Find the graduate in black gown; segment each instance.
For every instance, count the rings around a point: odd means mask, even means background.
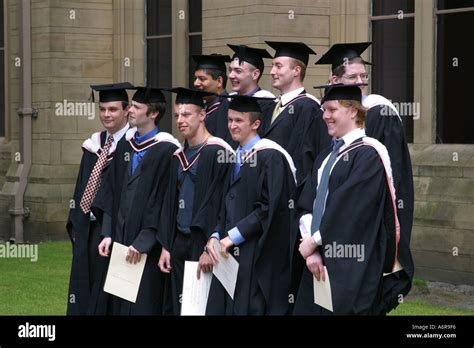
[[[223,140],[210,134],[206,128],[205,122],[206,116],[203,99],[205,92],[191,90],[183,88],[169,89],[177,94],[173,114],[178,130],[186,141],[185,147],[176,151],[173,156],[170,177],[166,195],[166,203],[158,222],[158,240],[163,247],[158,265],[163,273],[171,273],[171,284],[170,288],[172,305],[172,312],[175,316],[180,314],[185,261],[201,261],[205,268],[213,265],[208,254],[204,252],[204,248],[216,225],[221,205],[224,185],[232,167],[230,162],[225,160],[232,157],[234,153],[233,149]]]
[[[102,175],[107,169],[107,164],[112,158],[118,143],[124,142],[124,136],[128,128],[128,116],[129,102],[126,88],[134,87],[129,83],[117,83],[119,84],[97,85],[91,86],[94,90],[99,91],[99,101],[100,119],[105,130],[94,134],[82,144],[83,152],[73,198],[73,203],[70,210],[66,228],[72,243],[73,252],[68,299],[67,315],[102,315],[107,313],[107,295],[101,291],[103,276],[107,266],[106,260],[98,256],[98,247],[100,240],[101,226],[90,210],[92,203],[97,191],[93,190],[93,185],[100,185]],[[97,162],[104,149],[108,152],[103,154],[106,161],[100,168]],[[88,187],[89,200],[83,199]],[[105,148],[108,137],[112,137],[111,143]],[[94,167],[98,176],[92,175]]]
[[[119,147],[107,173],[107,184],[99,193],[96,205],[104,212],[102,234],[104,238],[99,246],[100,256],[109,257],[112,242],[118,242],[128,247],[126,261],[132,263],[138,262],[144,253],[147,257],[136,301],[135,303],[112,295],[112,315],[160,315],[163,310],[163,275],[157,266],[161,251],[161,247],[156,238],[155,216],[160,214],[163,204],[170,173],[172,155],[180,147],[180,143],[171,134],[159,131],[159,122],[165,111],[166,102],[161,90],[147,87],[138,87],[132,99],[129,120],[133,128],[126,133],[126,142]]]
[[[259,81],[263,75],[265,66],[264,61],[265,58],[272,58],[267,49],[255,48],[244,45],[228,44],[227,46],[232,49],[233,53],[229,67],[229,78],[233,94],[243,95],[264,98],[258,101],[264,118],[268,115],[272,113],[274,105],[272,99],[275,98],[274,94],[267,90],[263,89],[259,86]]]
[[[223,205],[216,231],[208,242],[207,249],[214,263],[219,262],[219,257],[226,257],[230,254],[235,257],[239,265],[233,301],[214,275],[212,281],[206,311],[207,315],[284,315],[288,313],[290,275],[289,271],[290,217],[290,196],[295,186],[295,169],[292,159],[284,149],[273,141],[260,138],[257,133],[261,120],[261,111],[257,98],[244,96],[234,96],[229,107],[229,128],[234,140],[239,142],[232,174],[226,185]],[[219,239],[221,250],[213,249],[213,238]]]
[[[328,132],[335,140],[335,144],[322,152],[315,161],[312,172],[305,180],[297,198],[296,204],[300,217],[300,234],[293,239],[297,242],[300,237],[299,252],[306,262],[294,308],[293,315],[368,315],[379,314],[378,309],[382,294],[382,284],[383,274],[391,271],[395,265],[399,233],[399,229],[389,157],[386,148],[375,139],[366,137],[364,129],[365,111],[361,104],[361,91],[358,85],[346,85],[340,84],[327,87],[323,101],[324,119],[328,126]],[[330,282],[333,312],[315,303],[313,284],[313,278]]]
[[[194,75],[194,80],[193,84],[196,89],[206,92],[214,93],[216,95],[204,96],[206,117],[205,124],[209,133],[226,141],[234,148],[238,145],[233,141],[227,128],[227,114],[229,102],[227,98],[223,98],[228,95],[226,90],[227,80],[227,69],[225,63],[231,61],[230,56],[217,54],[209,55],[192,55],[193,59],[196,63]]]
[[[322,114],[319,101],[312,95],[306,92],[303,83],[310,54],[317,54],[304,43],[292,42],[274,42],[266,41],[268,45],[275,49],[271,70],[272,86],[280,91],[281,95],[273,106],[271,114],[266,116],[259,132],[262,137],[272,140],[279,144],[290,154],[294,161],[297,169],[297,177],[300,182],[308,174],[317,155],[330,144],[330,139],[327,133],[327,128],[322,119]]]
[[[380,141],[387,149],[391,160],[394,183],[396,191],[398,214],[400,222],[401,232],[398,260],[402,269],[384,278],[384,294],[380,309],[381,312],[388,312],[399,304],[400,295],[406,296],[411,288],[411,284],[414,273],[414,265],[410,249],[410,243],[413,220],[414,198],[413,176],[410,155],[402,121],[397,110],[393,104],[383,96],[376,94],[363,95],[362,104],[368,109],[365,126],[366,134]],[[369,46],[371,42],[362,42],[354,43],[335,44],[330,49],[316,64],[331,64],[332,83],[342,83],[346,84],[368,82],[368,76],[366,68],[370,63],[359,57]],[[367,87],[362,87],[363,94],[367,93]]]

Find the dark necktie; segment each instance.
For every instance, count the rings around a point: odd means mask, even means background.
[[[317,192],[315,200],[314,199],[311,229],[311,234],[313,234],[319,230],[320,225],[325,206],[326,197],[328,192],[328,186],[330,174],[331,169],[335,162],[337,158],[340,148],[344,145],[344,141],[341,139],[336,141],[336,143],[324,168],[322,173],[320,182],[317,188]]]

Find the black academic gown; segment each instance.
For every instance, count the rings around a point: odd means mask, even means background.
[[[389,272],[394,263],[395,251],[395,222],[394,211],[383,165],[377,152],[371,146],[362,146],[349,152],[345,159],[340,159],[335,165],[330,176],[325,210],[320,225],[322,243],[319,250],[329,274],[334,312],[329,311],[314,303],[313,284],[313,276],[305,265],[304,268],[293,313],[295,315],[361,315],[376,314],[380,301],[383,272]],[[296,205],[301,216],[312,211],[317,188],[317,173],[324,159],[333,149],[329,148],[320,154],[314,164],[312,172],[297,190]],[[364,245],[364,259],[360,262],[356,257],[350,258],[334,257],[329,252],[334,249],[334,244],[339,245]],[[297,246],[301,237],[299,231],[292,239]],[[298,256],[303,259],[297,250]]]
[[[289,250],[290,234],[288,228],[290,221],[289,199],[295,183],[287,161],[280,152],[272,149],[257,151],[256,163],[248,162],[244,163],[237,178],[230,180],[225,195],[225,200],[216,231],[221,232],[221,238],[225,238],[230,229],[236,226],[246,240],[236,248],[230,248],[229,253],[233,255],[239,263],[239,268],[233,301],[217,279],[213,275],[206,312],[207,315],[285,315],[288,311],[288,297],[290,277],[289,270]]]
[[[224,97],[228,95],[226,91],[219,96],[214,98],[206,103],[206,118],[205,122],[207,130],[214,136],[222,139],[228,143],[233,149],[237,149],[238,143],[232,140],[232,138],[228,129],[228,109],[230,104],[228,99]]]
[[[406,140],[402,122],[397,115],[383,115],[382,110],[383,106],[379,105],[373,107],[368,110],[366,120],[366,135],[378,140],[386,146],[390,157],[394,183],[396,191],[398,214],[400,225],[399,260],[404,270],[392,274],[384,278],[384,287],[383,306],[379,309],[383,312],[386,313],[398,306],[400,295],[406,296],[411,288],[411,284],[414,273],[414,265],[410,249],[410,243],[413,220],[414,202],[414,195],[413,178],[410,154]]]
[[[130,167],[134,152],[129,142],[124,142],[121,147],[117,149],[110,168],[107,189],[99,190],[97,206],[112,217],[112,240],[127,246],[133,245],[139,252],[148,254],[135,304],[112,295],[112,315],[161,315],[163,310],[163,292],[164,278],[157,265],[161,251],[161,247],[156,238],[156,227],[152,229],[153,216],[160,215],[170,174],[170,167],[172,155],[178,147],[170,142],[160,142],[149,148],[132,176]]]
[[[98,253],[98,246],[100,242],[100,222],[90,222],[90,214],[84,214],[80,206],[80,202],[86,188],[89,178],[96,163],[99,155],[83,148],[83,152],[73,198],[74,205],[70,210],[66,228],[72,243],[73,256],[72,259],[67,310],[67,315],[104,315],[107,311],[107,305],[108,295],[102,291],[104,277],[108,263],[108,259],[100,257]],[[106,137],[106,131],[100,133],[100,144],[102,148],[105,145]],[[102,176],[106,176],[107,167],[105,167]],[[119,143],[124,141],[123,137]],[[109,157],[110,160],[113,153]]]
[[[226,159],[232,158],[233,154],[223,146],[213,142],[203,147],[198,154],[196,177],[191,226],[190,224],[192,245],[190,252],[191,258],[187,261],[198,261],[208,240],[214,231],[222,204],[224,184],[227,180],[232,168],[232,163]],[[158,230],[157,236],[159,243],[173,255],[173,243],[178,232],[176,219],[179,207],[178,169],[181,165],[178,155],[174,155],[171,164],[170,178],[165,202],[161,216],[157,222]],[[171,292],[171,296],[167,296],[168,300],[172,302],[173,308],[171,312],[174,316],[180,314],[180,307],[179,296],[182,292],[183,274],[178,274],[172,270],[170,287],[166,290]],[[195,157],[187,160],[192,162]]]
[[[322,118],[322,112],[318,103],[313,99],[306,96],[306,91],[302,91],[297,97],[285,105],[285,109],[279,114],[272,125],[271,120],[273,112],[267,112],[262,125],[259,130],[260,136],[274,141],[283,147],[291,156],[295,164],[297,171],[297,179],[299,183],[311,170],[312,165],[318,154],[329,145],[331,140],[328,134],[327,127]],[[277,105],[273,101],[273,108]]]

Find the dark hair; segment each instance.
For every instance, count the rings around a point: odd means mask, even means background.
[[[195,69],[197,70],[201,70],[205,72],[207,74],[211,76],[213,80],[217,80],[218,77],[222,77],[223,81],[223,89],[226,89],[227,79],[228,79],[227,76],[226,72],[218,69],[204,68],[206,69]]]
[[[154,121],[155,125],[158,125],[163,116],[166,111],[166,103],[164,102],[161,102],[157,103],[151,103],[147,104],[148,109],[146,115],[148,116],[152,113],[157,112],[158,114]]]
[[[127,102],[122,101],[122,109],[125,110],[129,105],[129,103]]]

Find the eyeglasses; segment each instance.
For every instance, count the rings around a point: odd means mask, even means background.
[[[356,82],[359,76],[362,81],[367,81],[369,78],[369,74],[367,73],[363,73],[359,75],[355,74],[356,75],[343,75],[344,78],[350,81]]]

